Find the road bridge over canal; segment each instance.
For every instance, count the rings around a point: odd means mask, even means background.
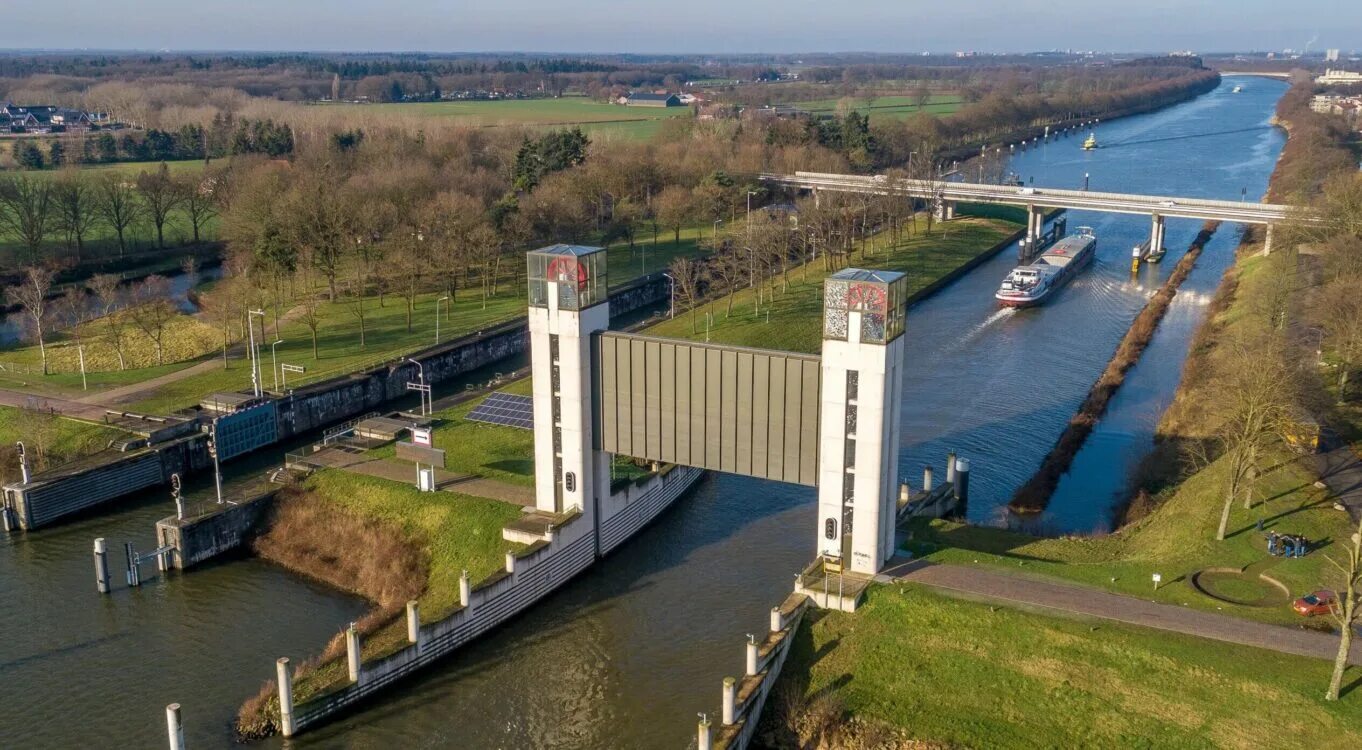
[[[1263,225],[1268,227],[1267,243],[1270,248],[1272,226],[1290,220],[1311,221],[1312,217],[1305,208],[1282,204],[1230,201],[1196,198],[1118,193],[914,179],[892,179],[883,175],[854,175],[802,172],[792,174],[762,173],[759,178],[768,184],[811,191],[816,195],[822,191],[883,195],[896,195],[932,201],[943,218],[953,218],[955,204],[960,202],[1008,205],[1024,208],[1028,211],[1028,242],[1043,233],[1043,211],[1054,208],[1148,215],[1152,217],[1151,250],[1162,249],[1164,221],[1168,218],[1183,218]]]

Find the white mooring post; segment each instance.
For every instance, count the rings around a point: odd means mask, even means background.
[[[166,715],[169,750],[185,750],[185,743],[183,730],[181,722],[181,704],[173,703],[166,706]]]
[[[784,629],[783,617],[779,607],[772,607],[770,617],[770,631],[773,633],[777,633]]]
[[[278,696],[280,708],[280,731],[285,738],[292,737],[295,731],[293,704],[292,677],[288,658],[284,657],[278,659],[276,663]]]
[[[466,608],[471,606],[471,580],[467,570],[463,570],[459,581],[460,605]]]
[[[697,730],[697,750],[712,750],[712,737],[711,722],[706,714],[700,714]]]
[[[415,644],[419,642],[420,627],[419,610],[419,602],[416,600],[409,600],[406,605],[407,627],[407,636],[410,643]]]
[[[923,489],[924,493],[930,493],[933,488],[933,468],[929,466],[924,468],[923,477]]]
[[[516,565],[516,558],[514,552],[508,550],[505,554],[505,571],[509,574],[514,574]]]
[[[956,453],[953,451],[948,452],[947,461],[947,468],[945,480],[947,484],[954,484],[956,477]]]
[[[732,677],[726,677],[723,681],[722,724],[728,726],[735,723],[736,709],[736,679]]]
[[[969,459],[961,458],[956,460],[956,481],[953,486],[954,490],[954,495],[958,502],[958,511],[962,513],[965,505],[968,501],[968,486],[970,466]]]
[[[107,558],[107,547],[105,538],[95,538],[93,551],[97,588],[98,593],[110,593],[110,579]]]
[[[748,640],[746,646],[746,676],[755,676],[758,672],[758,662],[759,654],[757,641],[754,635],[748,634]]]
[[[899,503],[905,503],[909,500],[911,492],[907,482],[901,482],[899,488]]]
[[[355,624],[351,623],[346,632],[347,658],[349,678],[352,683],[358,683],[360,679],[361,667],[361,638]]]

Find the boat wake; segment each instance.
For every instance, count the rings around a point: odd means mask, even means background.
[[[957,339],[955,345],[951,348],[958,349],[971,343],[989,328],[999,322],[1015,315],[1019,309],[1010,307],[1001,307],[983,321],[973,327],[962,336]]]

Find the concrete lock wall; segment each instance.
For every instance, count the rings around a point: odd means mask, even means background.
[[[185,569],[242,546],[257,532],[273,503],[281,487],[267,487],[255,496],[239,500],[237,505],[222,505],[219,511],[189,519],[166,518],[156,522],[157,546],[172,546],[174,550],[170,557],[172,568]]]
[[[126,453],[107,451],[73,467],[62,467],[34,476],[27,485],[17,483],[6,486],[6,493],[13,503],[22,528],[35,529],[130,494],[168,483],[172,474],[186,475],[211,465],[204,434],[195,434],[158,445]]]
[[[293,708],[296,733],[321,723],[355,703],[447,655],[464,644],[520,612],[596,562],[601,537],[608,533],[613,541],[610,550],[651,521],[696,482],[704,471],[678,467],[613,500],[615,511],[599,531],[586,515],[578,515],[555,530],[551,541],[537,543],[515,556],[514,572],[499,571],[473,586],[468,603],[440,621],[420,626],[417,643],[403,647],[386,656],[361,665],[357,682]]]

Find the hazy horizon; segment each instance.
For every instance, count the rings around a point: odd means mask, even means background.
[[[0,48],[7,51],[354,52],[633,54],[682,54],[949,53],[959,50],[998,53],[1072,49],[1115,52],[1321,50],[1327,48],[1356,49],[1362,41],[1362,15],[1354,2],[1331,0],[1313,5],[1309,13],[1284,14],[1281,4],[1264,0],[1147,0],[1137,5],[1067,0],[976,0],[941,9],[920,0],[864,0],[853,10],[753,0],[739,6],[717,0],[696,0],[683,4],[654,7],[614,0],[580,0],[569,7],[546,0],[515,0],[494,4],[416,0],[386,7],[349,1],[295,0],[287,4],[260,0],[191,3],[151,0],[138,3],[136,9],[89,0],[16,0],[0,30]]]

